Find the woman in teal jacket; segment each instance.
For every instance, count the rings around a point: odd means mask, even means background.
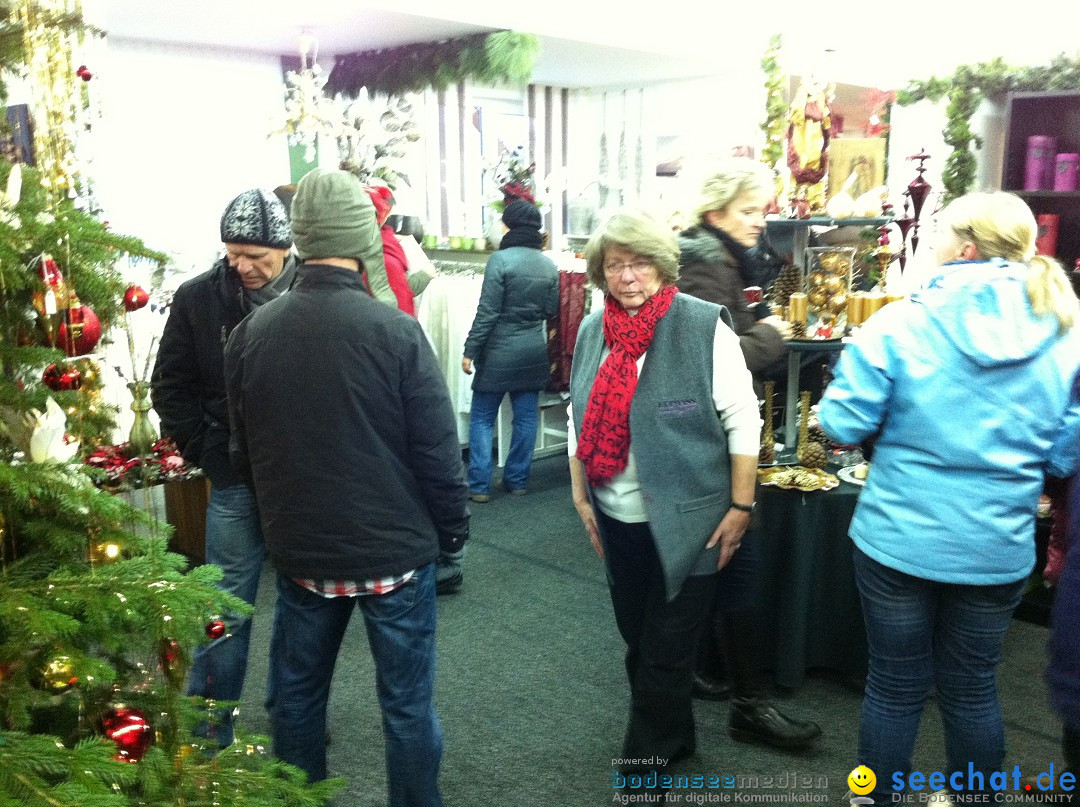
[[[962,196],[940,215],[937,261],[942,268],[920,292],[875,314],[844,352],[820,407],[820,424],[833,439],[848,444],[876,438],[871,469],[851,525],[856,571],[870,647],[870,665],[862,711],[858,760],[877,774],[876,803],[887,803],[906,783],[921,714],[930,689],[935,686],[946,738],[947,768],[942,784],[957,792],[988,788],[1004,757],[1004,733],[995,675],[1004,636],[1034,562],[1034,519],[1045,473],[1066,477],[1076,466],[1080,434],[1080,393],[1075,382],[1080,360],[1080,308],[1058,263],[1034,254],[1035,220],[1026,205],[1012,194],[996,193]]]

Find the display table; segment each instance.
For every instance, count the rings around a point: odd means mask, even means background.
[[[832,491],[803,493],[771,487],[759,488],[756,534],[761,554],[760,604],[765,628],[765,660],[774,670],[777,684],[795,688],[804,682],[808,668],[826,668],[859,682],[866,675],[867,645],[858,594],[855,587],[851,543],[847,531],[861,487],[843,482]]]

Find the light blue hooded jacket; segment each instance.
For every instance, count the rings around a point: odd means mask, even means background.
[[[1061,335],[1056,317],[1034,315],[1025,290],[1028,267],[998,260],[949,264],[921,291],[876,313],[842,354],[835,375],[820,404],[820,423],[828,434],[840,443],[855,443],[878,434],[869,474],[849,531],[856,545],[874,560],[910,575],[942,582],[984,585],[1007,583],[1028,575],[1034,564],[1034,520],[1045,473],[1067,477],[1076,467],[1080,450],[1080,326]]]

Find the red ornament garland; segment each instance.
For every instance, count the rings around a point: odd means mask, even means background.
[[[48,366],[44,372],[42,378],[43,383],[53,391],[71,391],[78,390],[82,385],[82,375],[80,371],[67,365],[53,363]]]

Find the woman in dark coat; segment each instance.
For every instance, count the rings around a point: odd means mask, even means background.
[[[503,485],[509,492],[520,495],[526,491],[536,439],[539,391],[547,384],[551,370],[547,350],[546,319],[557,315],[559,302],[558,270],[553,262],[542,254],[541,215],[535,205],[520,199],[507,204],[502,221],[508,229],[486,266],[478,309],[464,347],[462,370],[467,374],[475,374],[471,407],[468,481],[471,500],[481,503],[491,500],[493,428],[503,396],[509,393],[513,410],[513,423],[511,443],[503,474]]]

